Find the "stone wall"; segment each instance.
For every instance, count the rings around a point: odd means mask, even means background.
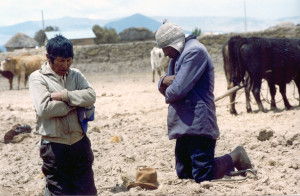
[[[144,42],[134,42],[119,44],[106,44],[94,45],[78,46],[74,46],[74,57],[72,66],[77,68],[86,73],[121,73],[144,72],[151,72],[150,56],[150,52],[154,46],[156,46],[155,41],[146,41]],[[2,60],[9,56],[14,56],[22,54],[28,53],[32,55],[37,54],[46,54],[45,47],[37,49],[28,49],[16,50],[13,52],[0,53],[0,59]]]
[[[125,73],[140,72],[151,71],[150,56],[150,52],[156,44],[154,41],[149,41],[145,42],[135,42],[120,44],[105,44],[89,46],[78,46],[74,47],[75,54],[74,59],[74,67],[78,68],[84,72],[91,73]]]
[[[87,73],[107,74],[108,73],[121,73],[144,72],[151,72],[150,57],[150,51],[156,45],[155,41],[142,41],[140,42],[132,42],[117,44],[104,44],[96,45],[74,46],[74,54],[75,52],[73,67],[79,68],[82,72]],[[231,33],[227,34],[215,35],[199,37],[200,42],[205,45],[217,70],[223,70],[222,46],[232,36],[238,34]],[[264,31],[244,33],[239,35],[248,37],[252,36],[286,38],[300,38],[300,26],[298,25],[289,24],[284,26],[275,26]],[[0,59],[4,59],[7,56],[13,56],[26,53],[33,54],[45,54],[45,46],[44,48],[25,50],[16,50],[13,52],[0,53]]]

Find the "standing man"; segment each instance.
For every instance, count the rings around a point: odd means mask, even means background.
[[[48,61],[43,64],[40,69],[32,73],[29,80],[29,89],[33,102],[37,117],[37,123],[36,130],[41,136],[40,156],[43,160],[42,171],[46,178],[45,195],[98,195],[95,186],[92,166],[94,158],[91,148],[91,143],[89,139],[82,129],[77,112],[77,107],[90,107],[95,103],[96,97],[95,92],[81,72],[78,69],[70,68],[74,56],[72,43],[67,39],[61,35],[57,36],[49,40],[46,46],[47,53],[46,56]]]
[[[159,90],[165,97],[166,103],[169,103],[167,122],[169,139],[176,139],[175,155],[176,165],[176,170],[178,177],[182,179],[189,178],[193,179],[198,183],[204,181],[222,178],[226,174],[234,170],[234,167],[240,170],[250,169],[252,166],[247,154],[242,146],[238,146],[232,152],[221,157],[214,157],[216,140],[220,135],[216,117],[213,91],[214,89],[214,68],[210,57],[204,45],[199,42],[195,36],[191,35],[186,38],[184,32],[178,25],[170,23],[165,23],[156,31],[156,41],[159,48],[162,48],[165,55],[171,58],[168,69],[168,73],[159,82],[158,86]]]

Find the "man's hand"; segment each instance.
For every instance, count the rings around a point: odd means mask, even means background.
[[[175,75],[170,75],[172,76],[167,76],[163,79],[162,83],[163,85],[168,87],[169,86],[170,86],[175,78]]]
[[[53,94],[52,92],[50,96],[52,100],[61,101],[62,101],[62,94],[59,92],[53,92]]]

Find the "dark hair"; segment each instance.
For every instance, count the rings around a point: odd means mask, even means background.
[[[65,58],[74,57],[73,49],[73,45],[70,40],[59,34],[60,35],[55,35],[55,37],[50,39],[47,43],[46,48],[47,52],[52,63],[53,63],[55,58],[57,57],[61,57]]]

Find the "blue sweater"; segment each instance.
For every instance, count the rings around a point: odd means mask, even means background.
[[[161,93],[165,96],[166,103],[169,103],[167,122],[168,126],[168,133],[169,139],[176,139],[181,137],[184,135],[197,135],[206,136],[213,139],[217,139],[220,133],[218,128],[215,110],[214,95],[213,93],[214,89],[214,68],[209,55],[205,47],[194,37],[188,37],[186,40],[185,46],[181,54],[180,54],[174,59],[170,61],[167,75],[175,75],[175,78],[171,85],[167,88],[162,85],[162,81],[164,77],[159,81],[158,88]],[[174,70],[172,67],[173,64]]]

